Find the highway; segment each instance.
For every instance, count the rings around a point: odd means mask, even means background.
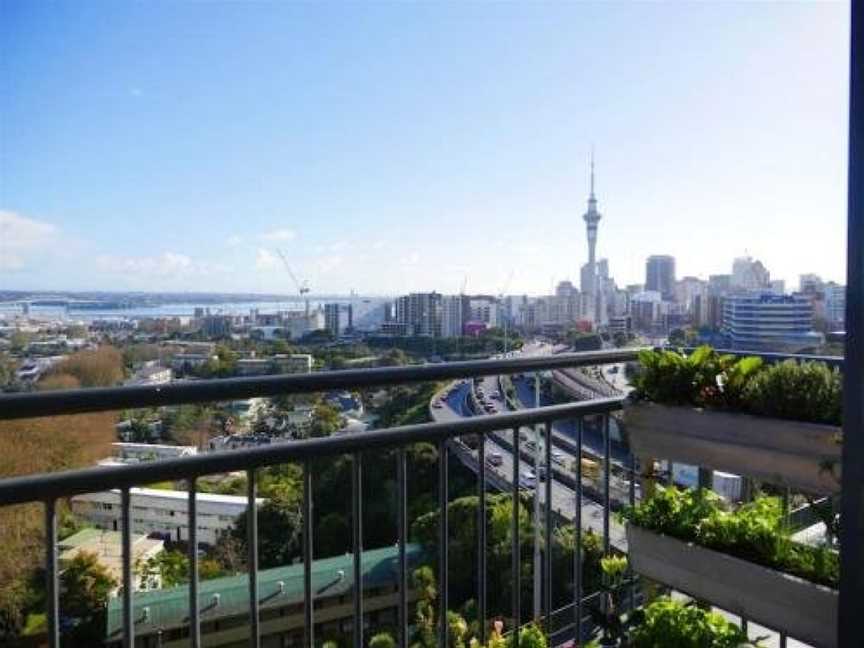
[[[468,403],[471,388],[470,381],[462,381],[447,387],[450,392],[448,397],[441,400],[441,407],[430,407],[433,418],[438,421],[450,421],[474,415]],[[574,519],[576,506],[575,491],[559,481],[552,479],[552,508],[562,517],[570,521]],[[495,440],[494,436],[488,436],[485,442],[485,450],[487,457],[493,453],[500,454],[503,463],[496,468],[487,464],[487,471],[494,471],[508,483],[512,484],[513,457],[511,452]],[[603,506],[583,495],[581,521],[583,530],[590,529],[599,534],[603,532]],[[610,543],[621,551],[626,551],[626,540],[624,527],[611,518],[610,523]],[[498,376],[489,376],[479,382],[487,395],[499,390]],[[533,466],[520,458],[519,463],[520,475],[533,471]],[[563,467],[570,468],[574,459],[573,456],[558,449],[562,454]],[[541,504],[545,505],[545,482],[538,481]],[[499,434],[508,441],[512,442],[512,431],[503,431]],[[493,400],[500,409],[506,409],[506,405],[500,400]],[[523,428],[522,432],[533,438],[533,431],[529,428]]]

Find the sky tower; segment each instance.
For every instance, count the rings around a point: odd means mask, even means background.
[[[594,157],[592,149],[590,168],[590,194],[588,200],[588,210],[583,216],[586,224],[588,247],[587,282],[583,282],[582,290],[591,295],[596,295],[596,259],[595,254],[598,224],[601,219],[601,215],[597,210],[597,201],[594,191]]]

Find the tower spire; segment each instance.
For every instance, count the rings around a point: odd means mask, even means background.
[[[594,195],[594,178],[595,174],[594,169],[594,147],[592,144],[591,153],[590,166],[591,170],[590,173],[590,195],[593,199]]]

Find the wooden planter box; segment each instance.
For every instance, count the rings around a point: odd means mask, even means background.
[[[807,423],[689,407],[661,405],[649,402],[639,401],[626,404],[624,410],[625,433],[632,451],[640,458],[664,459],[756,478],[778,485],[783,485],[814,493],[837,493],[840,488],[841,445],[836,441],[842,429],[830,425]]]
[[[774,630],[785,632],[788,636],[821,648],[832,648],[838,646],[836,636],[838,591],[718,552],[628,524],[627,530],[629,561],[633,570],[647,578],[667,585],[686,594]]]

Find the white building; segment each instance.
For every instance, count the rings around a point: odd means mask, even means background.
[[[181,491],[141,488],[130,488],[132,532],[138,534],[156,534],[175,541],[188,540],[188,492]],[[214,544],[222,533],[233,528],[236,518],[247,511],[247,500],[246,496],[239,496],[196,493],[198,538],[199,543]],[[70,503],[73,513],[99,528],[114,531],[121,530],[121,495],[118,489],[110,491],[78,495],[71,498]],[[258,506],[265,503],[265,499],[257,499]]]
[[[169,384],[172,380],[172,369],[169,367],[164,367],[157,364],[148,364],[135,373],[125,384],[139,386]]]
[[[158,460],[179,458],[197,454],[197,448],[193,446],[185,446],[123,442],[113,442],[112,447],[113,459],[122,463],[139,463]]]
[[[758,291],[770,289],[770,273],[761,261],[752,259],[752,257],[747,256],[734,259],[733,264],[731,284],[733,288],[748,291]]]
[[[468,303],[469,315],[467,319],[471,321],[486,323],[489,328],[494,328],[499,325],[498,318],[498,302],[494,297],[488,296],[469,297]]]

